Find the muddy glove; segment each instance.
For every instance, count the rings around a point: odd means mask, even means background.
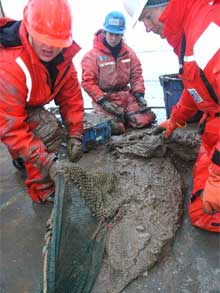
[[[218,212],[220,212],[220,174],[217,174],[213,169],[212,171],[211,169],[210,174],[206,182],[204,190],[202,195],[202,199],[204,212],[208,214],[212,214]]]
[[[177,128],[181,128],[186,127],[186,123],[181,123],[181,124],[177,122],[170,118],[171,119],[168,119],[159,124],[159,126],[154,130],[153,134],[156,135],[157,135],[165,131],[164,135],[164,138],[168,138],[174,131]]]
[[[103,97],[99,99],[98,104],[102,106],[103,109],[107,112],[116,116],[117,118],[121,119],[125,118],[124,117],[123,113],[122,113],[117,105],[112,102],[110,102],[107,98]]]
[[[144,97],[144,94],[142,93],[135,93],[134,95],[136,98],[139,105],[143,108],[147,108],[147,102]]]
[[[82,148],[82,142],[80,138],[73,137],[69,137],[67,140],[67,151],[70,163],[71,162],[77,162],[81,158],[83,153]]]
[[[49,174],[50,178],[54,181],[57,174],[58,173],[59,165],[59,164],[55,162],[53,163],[52,164],[49,169]]]
[[[50,178],[54,181],[57,175],[60,174],[64,174],[66,169],[70,167],[72,163],[71,163],[67,161],[54,161],[51,166],[50,166],[48,171]]]

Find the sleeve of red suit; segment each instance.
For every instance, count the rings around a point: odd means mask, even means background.
[[[55,99],[56,103],[60,106],[59,110],[63,121],[66,127],[67,127],[68,133],[70,137],[76,137],[81,138],[83,130],[83,120],[84,110],[83,99],[81,90],[77,76],[77,73],[73,65],[71,65],[69,77],[65,83],[65,84]]]

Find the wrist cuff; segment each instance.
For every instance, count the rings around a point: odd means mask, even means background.
[[[138,99],[141,97],[145,98],[144,97],[144,93],[143,93],[138,92],[134,93],[134,96]]]
[[[77,139],[81,141],[82,141],[83,132],[82,135],[80,132],[76,132],[74,133],[69,133],[66,137],[66,141],[67,141],[72,138]]]
[[[102,106],[106,101],[107,99],[103,96],[99,98],[97,102],[98,104]]]

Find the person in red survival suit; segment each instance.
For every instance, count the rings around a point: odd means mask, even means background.
[[[215,232],[220,232],[220,51],[219,47],[220,25],[220,1],[194,0],[137,0],[133,1],[129,0],[124,0],[124,5],[128,13],[133,17],[134,23],[138,20],[143,22],[147,32],[153,32],[166,39],[173,48],[179,58],[180,64],[180,76],[184,85],[184,91],[177,105],[173,107],[170,118],[159,125],[160,129],[165,130],[165,138],[169,137],[177,127],[182,127],[199,109],[204,113],[199,124],[199,132],[201,136],[201,145],[193,172],[194,183],[191,197],[189,205],[189,214],[192,224],[199,228]]]
[[[82,82],[81,84],[83,88],[93,100],[93,108],[96,113],[104,114],[111,118],[112,134],[120,134],[125,132],[125,127],[140,128],[150,126],[155,119],[155,114],[147,107],[147,103],[144,98],[145,90],[140,61],[133,50],[124,43],[123,36],[125,29],[125,17],[120,11],[112,11],[106,16],[103,29],[96,32],[93,43],[93,49],[86,53],[81,62],[82,70]]]
[[[55,187],[53,180],[57,165],[57,152],[61,143],[61,132],[55,117],[42,107],[54,99],[59,108],[63,123],[68,133],[67,146],[70,161],[77,161],[82,155],[81,144],[83,125],[83,99],[75,68],[72,62],[72,58],[81,48],[72,40],[71,25],[71,11],[68,2],[64,0],[45,1],[41,0],[30,0],[24,9],[22,22],[6,18],[0,18],[0,133],[1,141],[5,144],[16,163],[24,162],[27,175],[26,186],[29,194],[33,201],[39,203],[47,203],[53,201]],[[56,130],[51,133],[55,126]]]

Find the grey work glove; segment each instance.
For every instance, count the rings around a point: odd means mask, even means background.
[[[71,162],[75,162],[79,161],[83,154],[82,147],[82,143],[81,139],[74,137],[69,137],[67,140],[67,151],[70,163]]]
[[[54,164],[53,162],[49,169],[49,172],[48,172],[51,179],[54,181],[56,176],[58,172],[58,163],[54,162]]]
[[[140,93],[135,93],[134,95],[136,98],[138,103],[142,108],[146,108],[147,106],[147,102],[144,97],[144,94]]]
[[[112,102],[110,102],[107,98],[103,97],[100,100],[99,98],[98,104],[101,105],[104,110],[109,113],[114,115],[118,118],[123,120],[124,119],[124,115],[123,114],[120,110],[118,106]]]
[[[50,165],[48,172],[50,177],[54,182],[56,177],[59,174],[64,174],[66,168],[70,168],[71,164],[70,162],[66,161],[54,161],[51,166]]]

